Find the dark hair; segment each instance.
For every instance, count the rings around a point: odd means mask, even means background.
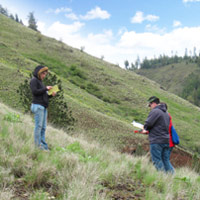
[[[149,103],[153,103],[154,101],[154,103],[159,104],[160,103],[160,99],[159,98],[155,96],[151,96],[148,100]]]

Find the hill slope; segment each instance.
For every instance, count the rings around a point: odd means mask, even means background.
[[[191,150],[200,152],[199,147],[200,136],[198,133],[200,129],[199,123],[200,113],[198,108],[180,98],[161,89],[158,84],[136,74],[122,69],[116,66],[82,52],[54,39],[46,37],[11,20],[4,16],[0,15],[0,77],[1,83],[0,96],[0,100],[13,107],[19,109],[23,109],[19,101],[19,97],[16,91],[19,85],[38,64],[43,64],[48,66],[52,72],[56,73],[58,77],[62,80],[66,99],[77,121],[75,129],[71,134],[81,134],[85,137],[95,140],[121,150],[127,145],[132,145],[132,141],[136,141],[134,145],[144,141],[145,136],[132,135],[133,127],[129,124],[134,120],[143,123],[149,111],[146,107],[146,100],[153,95],[159,96],[161,100],[167,103],[169,107],[169,111],[172,115],[174,124],[179,133],[181,140],[181,146]]]
[[[197,71],[199,67],[194,63],[190,63],[186,64],[185,62],[183,62],[176,64],[172,64],[164,66],[157,68],[143,69],[139,69],[137,72],[137,73],[146,77],[157,82],[167,90],[175,94],[180,95],[181,95],[185,85],[185,81],[187,77],[191,74],[196,72]]]
[[[32,132],[34,127],[32,119],[29,115],[24,115],[11,109],[3,104],[0,104],[0,195],[0,199],[7,200],[13,199],[18,200],[46,200],[50,199],[65,200],[71,199],[82,200],[91,200],[96,199],[101,200],[116,199],[144,199],[148,200],[155,199],[180,199],[184,200],[191,199],[196,200],[200,199],[200,176],[187,168],[176,169],[176,173],[174,176],[165,174],[161,172],[157,172],[147,156],[141,157],[132,156],[121,154],[95,142],[91,143],[84,140],[80,137],[72,137],[66,134],[64,131],[55,129],[49,126],[47,130],[47,140],[51,148],[50,152],[41,151],[34,148]]]

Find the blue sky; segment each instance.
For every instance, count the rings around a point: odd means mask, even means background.
[[[27,23],[27,17],[29,12],[33,11],[38,25],[38,29],[45,35],[61,40],[71,46],[78,48],[84,47],[86,52],[99,58],[103,56],[105,60],[119,65],[123,67],[126,59],[130,63],[134,63],[138,55],[142,61],[145,57],[150,58],[157,57],[162,54],[171,55],[173,54],[184,55],[185,49],[192,53],[195,46],[198,54],[200,50],[200,0],[139,0],[47,0],[0,0],[0,4],[13,14],[17,13],[26,25]]]

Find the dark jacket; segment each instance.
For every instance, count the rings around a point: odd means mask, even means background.
[[[156,106],[155,108],[151,110],[147,119],[144,126],[144,129],[149,131],[149,138],[150,144],[165,144],[169,143],[169,126],[170,118],[167,112],[166,113],[166,108],[163,104]]]
[[[38,104],[44,106],[46,108],[48,107],[49,101],[49,97],[47,93],[47,89],[46,87],[38,77],[38,73],[41,69],[41,67],[37,67],[33,73],[33,77],[30,82],[30,86],[32,93],[33,98],[32,103],[34,104]]]

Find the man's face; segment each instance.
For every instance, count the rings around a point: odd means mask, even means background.
[[[40,76],[41,80],[43,80],[46,76],[48,72],[46,71],[45,71],[41,73]]]
[[[151,110],[157,106],[158,105],[154,102],[150,102],[152,103],[149,103],[149,106]]]

